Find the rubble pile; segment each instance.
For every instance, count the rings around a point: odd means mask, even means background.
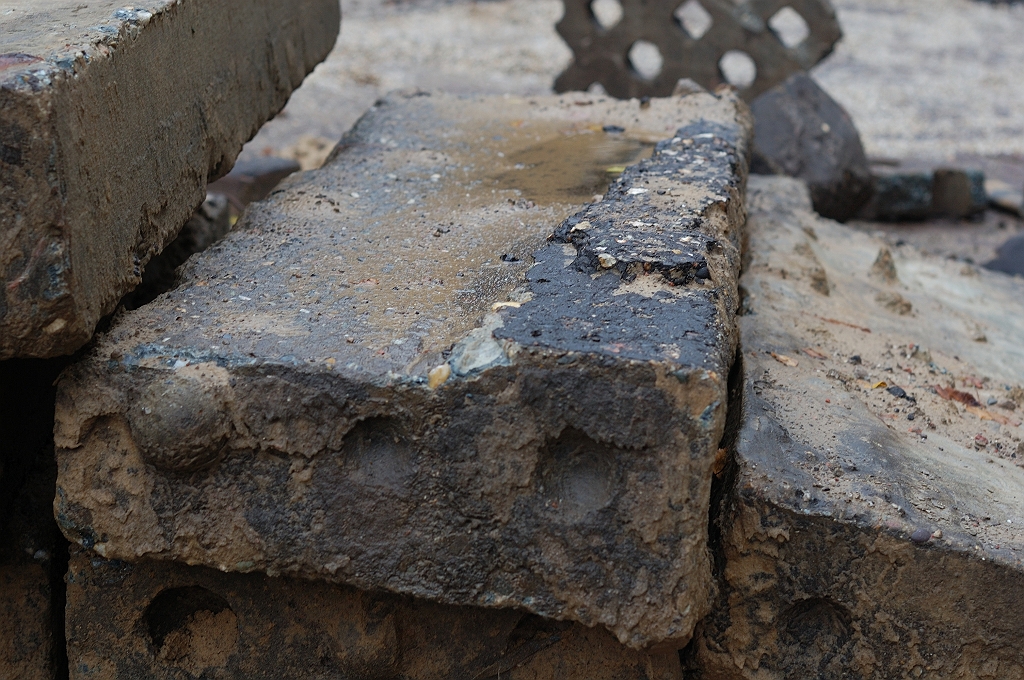
[[[804,72],[832,49],[840,29],[827,1],[620,5],[568,1],[560,30],[576,52],[554,95],[487,96],[404,89],[379,98],[330,152],[319,137],[294,145],[295,160],[249,156],[235,165],[240,148],[332,47],[340,18],[334,0],[202,2],[127,8],[86,4],[74,11],[25,1],[0,17],[0,174],[0,358],[0,678],[192,678],[714,680],[805,678],[1024,678],[1016,624],[1024,590],[1024,377],[1021,238],[991,216],[1020,214],[1019,181],[994,163],[869,159],[848,113]],[[989,230],[971,260],[931,234],[983,222]],[[650,74],[633,49],[651,27],[678,44]],[[754,53],[758,75],[742,87],[725,87],[729,49]],[[259,40],[223,40],[225,26]]]

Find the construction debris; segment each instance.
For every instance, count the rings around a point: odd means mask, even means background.
[[[0,133],[0,170],[4,187],[0,197],[0,232],[6,236],[0,254],[0,358],[70,355],[90,339],[98,321],[140,282],[147,261],[171,241],[203,198],[206,183],[228,172],[245,141],[284,105],[290,93],[331,49],[338,34],[339,6],[336,0],[261,0],[237,5],[206,0],[187,3],[165,0],[135,10],[107,0],[73,8],[18,0],[0,16],[0,107],[4,112]],[[229,30],[240,36],[260,36],[254,40],[225,38]]]
[[[740,284],[751,293],[740,321],[744,376],[738,429],[733,435],[734,466],[728,474],[735,492],[723,498],[719,517],[724,583],[720,599],[698,637],[698,663],[711,678],[838,677],[850,671],[863,678],[917,677],[1018,677],[1024,662],[1013,625],[1024,593],[1024,449],[1016,409],[1024,367],[1020,353],[1022,283],[991,272],[962,276],[957,263],[905,251],[891,256],[900,275],[892,282],[864,278],[882,244],[877,239],[814,216],[805,188],[789,179],[752,178],[749,196],[750,265]],[[896,292],[913,303],[914,315],[904,317],[871,304],[876,293]],[[769,355],[811,345],[822,358],[783,367]],[[807,271],[823,267],[833,288],[828,299],[816,292]],[[855,325],[870,326],[871,333],[820,322],[825,311]]]
[[[62,380],[58,411],[58,519],[69,538],[109,559],[168,560],[240,572],[265,571],[400,593],[454,605],[520,608],[542,616],[607,628],[627,647],[682,647],[709,606],[712,590],[706,531],[712,468],[725,423],[726,381],[735,352],[734,317],[750,121],[736,97],[699,94],[638,104],[590,96],[515,98],[456,97],[408,91],[381,100],[342,141],[327,166],[292,179],[253,207],[224,242],[189,262],[176,289],[119,320]]]

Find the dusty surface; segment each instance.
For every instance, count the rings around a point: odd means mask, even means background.
[[[991,210],[971,220],[937,219],[922,222],[900,223],[881,223],[855,220],[850,222],[849,226],[884,240],[894,251],[904,246],[909,246],[925,254],[958,262],[962,265],[982,265],[996,258],[999,247],[1008,240],[1024,232],[1024,221],[1013,215]]]
[[[986,4],[969,0],[833,0],[844,35],[834,53],[812,71],[817,81],[849,112],[861,134],[869,156],[949,160],[967,153],[989,157],[1006,153],[1005,162],[1024,173],[1024,135],[1019,111],[1024,107],[1024,90],[1017,66],[1024,61],[1024,43],[1017,38],[1024,30],[1024,4]],[[502,2],[386,2],[370,0],[345,0],[343,33],[334,52],[295,95],[284,113],[265,127],[244,153],[293,153],[303,134],[334,143],[375,99],[393,88],[418,87],[456,92],[535,94],[550,92],[556,77],[566,68],[573,54],[553,29],[563,13],[561,0],[506,0]]]
[[[225,574],[212,569],[146,561],[134,565],[105,559],[81,548],[72,558],[68,580],[68,625],[71,678],[274,678],[340,679],[345,678],[387,678],[397,680],[431,680],[435,678],[493,678],[499,675],[515,680],[558,678],[585,680],[680,680],[679,656],[653,656],[624,648],[606,631],[550,621],[519,611],[446,606],[343,586],[261,575]]]
[[[110,557],[174,559],[232,570],[292,573],[460,604],[519,606],[545,616],[604,625],[632,647],[668,640],[684,644],[709,599],[706,533],[710,471],[724,423],[726,377],[734,354],[733,315],[749,124],[734,98],[702,95],[654,101],[647,107],[576,94],[558,98],[462,98],[406,92],[383,101],[352,130],[326,167],[288,180],[266,200],[250,207],[239,230],[189,265],[179,288],[119,320],[89,358],[66,375],[58,401],[61,472],[56,511],[67,534]],[[619,172],[645,141],[666,137],[651,159],[625,170],[600,203],[591,204],[594,173]]]
[[[129,10],[111,2],[85,4],[75,10],[56,2],[8,2],[0,16],[0,177],[0,267],[3,285],[0,295],[0,357],[50,357],[73,352],[87,341],[100,317],[112,311],[119,298],[137,284],[147,259],[171,240],[203,197],[205,182],[227,172],[246,139],[283,106],[289,94],[332,47],[338,28],[338,6],[331,1],[155,3]],[[224,40],[225,31],[263,37],[252,41]]]
[[[1024,370],[1020,280],[902,248],[892,249],[883,241],[812,215],[805,188],[789,180],[756,178],[750,182],[750,263],[740,282],[746,295],[740,325],[745,377],[737,439],[734,497],[725,501],[722,523],[725,598],[707,623],[700,656],[708,678],[779,678],[847,672],[854,677],[1021,677],[1024,660],[1016,643],[1019,604],[1024,594],[1024,447],[1021,442]]]

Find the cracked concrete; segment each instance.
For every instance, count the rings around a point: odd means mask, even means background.
[[[629,647],[683,646],[710,603],[711,585],[706,540],[710,472],[724,425],[726,379],[735,350],[734,313],[750,120],[734,96],[700,94],[639,104],[579,94],[525,99],[444,96],[409,91],[385,98],[355,126],[321,170],[290,178],[265,201],[251,206],[237,232],[187,265],[178,288],[116,322],[86,359],[63,376],[58,399],[58,518],[67,536],[109,558],[174,560],[234,571],[291,574],[463,605],[522,608],[546,617],[606,627]],[[651,156],[623,172],[600,202],[592,195],[659,138]]]

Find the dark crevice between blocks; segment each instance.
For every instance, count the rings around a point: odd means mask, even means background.
[[[67,585],[66,578],[70,563],[69,544],[54,521],[51,527],[53,535],[53,550],[51,557],[49,577],[51,590],[51,620],[53,640],[52,662],[54,671],[54,680],[69,680],[69,663],[67,651],[66,626]]]
[[[738,347],[735,359],[730,370],[728,381],[728,402],[725,429],[719,448],[719,455],[716,459],[715,472],[713,476],[709,509],[708,545],[712,560],[712,572],[719,590],[719,597],[726,587],[725,580],[726,561],[724,544],[725,522],[728,516],[729,504],[732,498],[738,471],[736,460],[736,447],[743,414],[743,382],[744,373],[742,348]],[[702,633],[702,623],[697,626],[691,641],[679,654],[685,677],[695,679],[704,677],[696,659],[696,648]]]
[[[64,622],[66,595],[65,576],[69,563],[68,544],[53,518],[52,507],[56,483],[56,462],[54,456],[53,430],[56,388],[54,384],[61,371],[72,361],[72,356],[53,359],[16,359],[0,362],[0,506],[0,562],[22,565],[40,564],[44,566],[50,598],[49,633],[52,643],[50,662],[54,680],[65,680],[69,677]]]

